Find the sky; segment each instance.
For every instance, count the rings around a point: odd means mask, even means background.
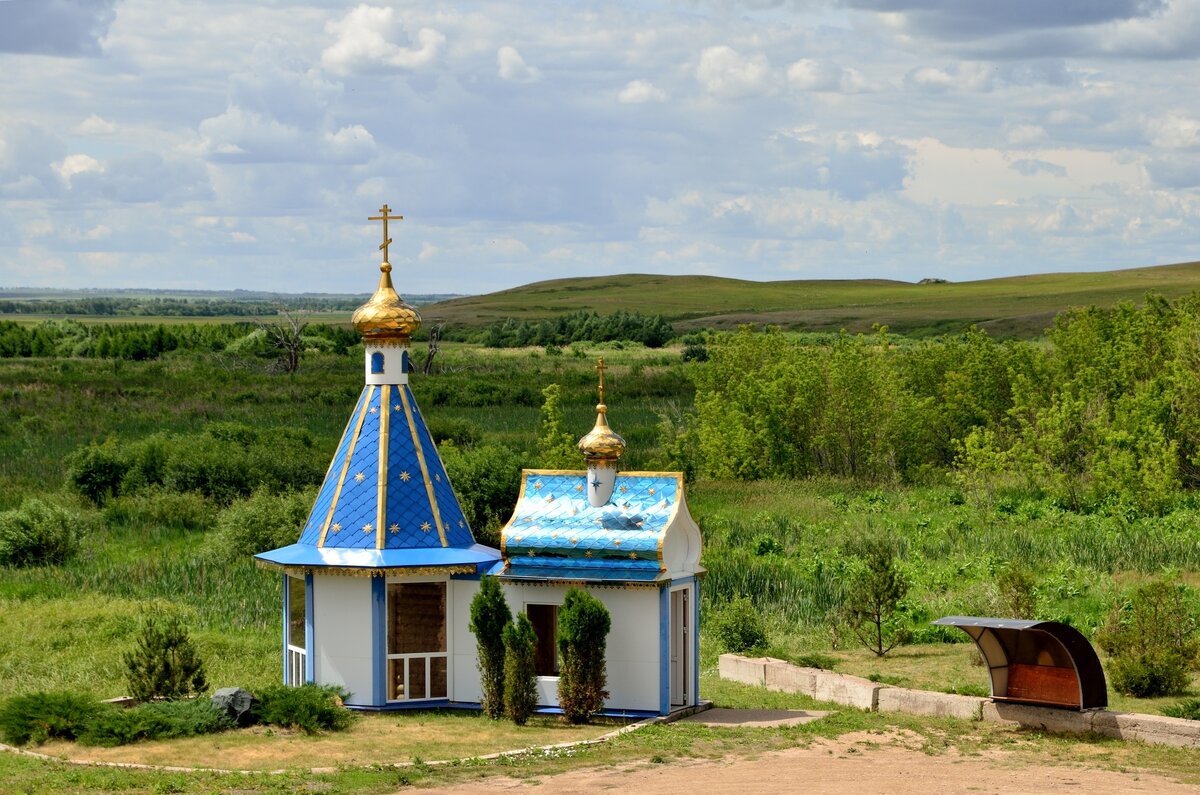
[[[648,0],[644,2],[300,2],[273,0],[0,0],[0,286],[173,288],[366,293],[376,280],[382,229],[366,220],[385,203],[406,219],[390,224],[392,274],[401,293],[480,293],[552,278],[630,273],[705,274],[757,280],[869,278],[969,280],[1037,272],[1102,270],[1200,260],[1200,0]]]

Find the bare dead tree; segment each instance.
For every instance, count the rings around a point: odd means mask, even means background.
[[[443,322],[434,325],[430,327],[429,338],[427,352],[422,365],[422,375],[430,375],[432,371],[432,366],[434,358],[440,349],[440,341],[442,333],[446,324]]]
[[[309,323],[302,320],[285,307],[279,307],[276,323],[258,323],[258,328],[265,333],[268,344],[278,352],[278,356],[267,369],[274,373],[296,373],[304,347],[302,337]]]

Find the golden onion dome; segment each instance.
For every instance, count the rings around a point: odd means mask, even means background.
[[[351,320],[353,327],[366,341],[389,339],[409,339],[420,326],[421,318],[416,309],[404,301],[395,290],[390,275],[392,267],[386,260],[380,267],[382,273],[378,288],[370,300],[355,311]]]
[[[616,462],[626,449],[626,442],[622,437],[612,430],[607,421],[607,407],[604,402],[604,377],[605,367],[603,358],[599,358],[596,368],[599,374],[599,402],[596,407],[597,417],[593,429],[580,439],[577,446],[590,464],[594,462]]]
[[[594,428],[578,441],[578,448],[589,462],[615,462],[622,455],[626,448],[626,441],[608,425],[606,414],[607,408],[603,402],[596,406],[597,416]]]

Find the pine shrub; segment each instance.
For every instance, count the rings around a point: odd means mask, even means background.
[[[208,689],[203,663],[180,617],[172,614],[151,613],[144,620],[135,649],[123,655],[130,694],[139,701],[145,702],[157,699],[176,700],[200,694]]]
[[[571,723],[586,723],[593,713],[601,709],[607,697],[605,663],[606,641],[611,625],[610,615],[602,603],[586,591],[575,587],[568,589],[558,613],[558,647],[561,663],[558,689],[559,703],[565,718]]]
[[[504,661],[504,713],[517,725],[524,725],[537,706],[536,650],[537,638],[531,622],[525,613],[519,613],[514,622],[507,623],[503,629]]]
[[[13,745],[40,744],[50,739],[74,740],[88,723],[100,713],[105,707],[93,698],[70,692],[37,692],[10,698],[0,706],[0,735],[6,743]]]
[[[340,687],[309,683],[296,687],[277,685],[266,688],[256,694],[260,701],[253,710],[258,722],[301,730],[307,734],[314,734],[323,730],[334,731],[344,730],[352,724],[353,716],[343,703],[351,694]]]
[[[481,578],[479,590],[471,602],[469,630],[476,636],[478,657],[477,664],[481,677],[481,706],[488,717],[498,719],[505,714],[506,649],[505,634],[512,620],[512,616],[498,580],[493,576],[486,575]]]
[[[146,740],[169,739],[209,734],[232,728],[234,723],[208,699],[154,702],[127,709],[112,708],[104,709],[84,725],[77,738],[80,744],[111,747]]]
[[[739,595],[714,612],[708,623],[708,630],[723,648],[728,652],[739,654],[766,646],[769,639],[760,615],[749,598],[743,595]]]
[[[895,647],[908,640],[909,632],[907,626],[899,626],[897,609],[907,593],[908,584],[896,564],[895,546],[891,538],[875,537],[863,541],[865,564],[851,579],[843,608],[846,621],[855,635],[865,647],[881,658]]]

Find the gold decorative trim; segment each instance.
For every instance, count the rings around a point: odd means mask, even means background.
[[[364,340],[364,348],[368,350],[372,348],[386,348],[395,347],[400,348],[411,347],[411,339],[408,337],[400,338],[373,338]]]
[[[262,568],[279,571],[294,576],[303,576],[309,573],[338,576],[373,577],[422,577],[457,574],[474,574],[477,570],[474,565],[459,564],[439,567],[381,568],[356,568],[301,566],[290,566],[256,559],[256,564]]]
[[[382,408],[380,419],[379,461],[377,483],[377,504],[376,549],[384,549],[386,544],[386,509],[387,505],[386,494],[388,478],[389,432],[390,405],[390,385],[385,384],[380,387],[380,404]]]
[[[429,476],[429,472],[413,417],[412,407],[407,394],[408,389],[402,388],[399,390],[413,442],[415,451],[425,485],[430,505],[438,532],[442,547],[448,547],[448,541],[438,505],[432,482]]]
[[[368,385],[367,393],[350,441],[334,495],[331,500],[329,511],[317,543],[318,548],[324,546],[329,527],[339,500],[352,457],[375,389],[374,385]]]

